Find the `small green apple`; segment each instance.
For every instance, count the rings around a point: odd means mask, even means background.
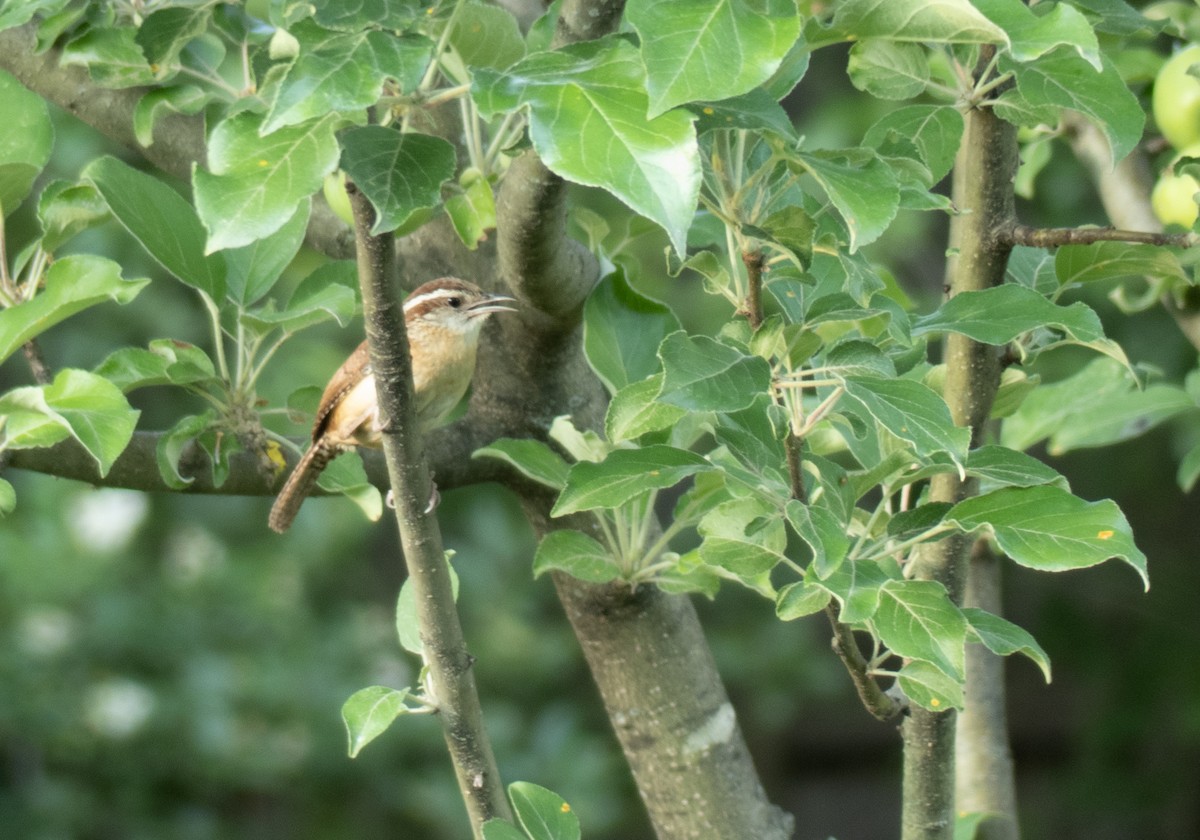
[[[1163,224],[1176,224],[1190,229],[1197,219],[1200,208],[1193,197],[1200,189],[1200,182],[1190,175],[1176,175],[1173,170],[1176,161],[1173,161],[1161,174],[1151,194],[1151,203],[1154,213]],[[1200,157],[1200,144],[1194,144],[1181,152],[1181,156]]]
[[[1175,148],[1180,149],[1200,141],[1200,79],[1188,73],[1189,68],[1195,64],[1200,64],[1200,45],[1192,44],[1174,55],[1162,66],[1156,78],[1152,95],[1152,109],[1154,117],[1163,135]]]

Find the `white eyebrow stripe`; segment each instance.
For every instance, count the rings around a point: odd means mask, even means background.
[[[465,294],[465,290],[453,288],[442,288],[423,293],[412,297],[405,301],[403,308],[406,312],[416,307],[428,302],[439,299],[445,299],[453,297],[460,297]]]

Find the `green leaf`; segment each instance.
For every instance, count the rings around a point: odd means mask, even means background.
[[[491,183],[486,178],[478,177],[467,182],[462,192],[451,195],[445,201],[446,212],[454,228],[460,239],[468,249],[475,250],[481,242],[487,238],[488,231],[495,229],[497,222],[494,195]]]
[[[63,66],[80,66],[85,68],[92,80],[103,87],[120,88],[152,84],[159,79],[160,73],[153,71],[135,38],[136,30],[128,27],[101,27],[85,29],[63,46],[60,61]]]
[[[566,484],[569,466],[559,455],[543,442],[531,439],[521,439],[501,438],[484,447],[479,448],[472,453],[473,458],[489,457],[501,460],[516,468],[525,477],[556,490],[561,490]]]
[[[718,505],[706,513],[699,523],[698,530],[703,539],[699,549],[700,556],[706,564],[724,569],[748,582],[768,572],[784,559],[787,539],[786,530],[776,507],[753,497],[734,499]]]
[[[58,13],[64,6],[68,5],[69,0],[23,0],[23,2],[9,2],[0,7],[0,30],[6,30],[20,26],[28,22],[36,16],[49,16]]]
[[[906,541],[925,534],[940,525],[952,505],[944,502],[926,502],[913,508],[895,513],[887,523],[887,535],[893,540]]]
[[[370,27],[391,31],[403,31],[413,23],[421,7],[409,0],[358,0],[350,4],[342,0],[314,0],[315,20],[324,27],[340,31],[354,32]]]
[[[947,452],[959,465],[965,461],[970,438],[970,430],[955,426],[948,407],[941,396],[921,383],[912,380],[857,376],[844,379],[846,397],[861,407],[877,423],[893,435],[912,444],[918,455],[928,456],[938,452]]]
[[[235,301],[243,305],[255,302],[271,289],[298,252],[306,233],[312,202],[307,198],[302,200],[290,220],[275,232],[250,244],[224,252],[227,269],[226,283],[229,296]]]
[[[1176,479],[1181,489],[1190,493],[1200,476],[1200,444],[1196,444],[1180,459]]]
[[[968,625],[960,610],[951,602],[943,585],[935,581],[921,580],[892,580],[881,586],[879,606],[872,620],[881,641],[895,654],[907,658],[927,661],[947,675],[959,680],[963,679],[965,658],[964,647]]]
[[[529,56],[502,74],[483,70],[474,74],[473,97],[485,116],[528,106],[532,144],[546,166],[569,181],[606,189],[636,212],[663,226],[679,254],[686,252],[686,236],[695,212],[701,176],[698,146],[691,115],[675,110],[647,120],[649,102],[644,91],[645,73],[636,48],[620,37],[612,36]]]
[[[243,112],[222,121],[213,129],[208,146],[208,172],[197,168],[193,170],[196,209],[208,232],[207,253],[242,246],[275,232],[292,218],[299,202],[321,188],[324,176],[336,169],[339,151],[334,131],[339,123],[338,115],[331,115],[303,124],[280,129],[265,137],[260,136],[262,115]]]
[[[188,115],[199,113],[209,102],[212,97],[201,88],[193,85],[180,85],[166,88],[153,88],[138,100],[133,112],[133,127],[137,141],[144,147],[150,147],[154,141],[154,126],[161,117],[168,113],[178,113]]]
[[[1089,503],[1058,487],[1044,485],[1028,488],[1005,488],[957,503],[947,516],[947,521],[968,532],[982,531],[993,535],[1002,551],[1019,564],[1042,571],[1062,571],[1093,566],[1112,558],[1119,558],[1134,568],[1149,588],[1145,555],[1135,546],[1128,523],[1116,504],[1109,500]]]
[[[776,615],[780,620],[789,621],[804,617],[822,611],[828,604],[832,597],[828,590],[800,581],[786,585],[778,594],[776,601]]]
[[[1057,455],[1074,449],[1109,445],[1136,437],[1171,418],[1195,408],[1194,400],[1177,386],[1163,383],[1152,384],[1141,389],[1120,363],[1107,358],[1099,358],[1090,363],[1075,375],[1055,383],[1039,386],[1002,425],[1001,442],[1012,449],[1024,450],[1049,436],[1049,454]]]
[[[368,481],[361,457],[356,451],[337,458],[323,471],[318,481],[318,486],[331,493],[343,494],[346,498],[361,510],[368,520],[374,522],[379,520],[383,513],[383,497],[379,490]]]
[[[1079,111],[1105,133],[1115,161],[1124,158],[1141,139],[1145,120],[1144,111],[1114,65],[1102,55],[1102,68],[1099,72],[1076,53],[1059,50],[1028,63],[1001,62],[1001,69],[1015,72],[1016,88],[1003,92],[992,108],[999,117],[1018,125],[1035,126],[1041,124],[1057,125],[1063,110]]]
[[[538,577],[551,570],[563,571],[578,579],[594,583],[604,583],[621,578],[622,573],[610,553],[599,543],[590,536],[576,530],[555,530],[546,535],[538,545],[533,564],[534,577]]]
[[[518,820],[530,840],[579,840],[581,833],[578,818],[563,799],[550,790],[528,782],[514,782],[508,787],[509,796]]]
[[[980,834],[980,830],[991,825],[994,821],[1011,825],[1011,815],[993,811],[965,812],[959,811],[955,816],[953,840],[986,840],[985,836]]]
[[[202,8],[173,7],[158,9],[147,14],[138,27],[134,38],[148,63],[161,65],[174,62],[187,43],[205,32],[212,18],[211,10]]]
[[[526,52],[524,39],[516,18],[506,9],[474,0],[470,0],[458,8],[453,19],[453,27],[449,39],[450,45],[455,49],[465,66],[504,69],[523,58]]]
[[[1082,342],[1096,341],[1104,337],[1099,317],[1086,303],[1076,302],[1068,306],[1059,306],[1032,289],[1014,284],[1006,284],[985,290],[960,292],[945,302],[937,311],[917,319],[913,324],[912,335],[916,337],[932,333],[955,332],[980,342],[995,345],[1003,345],[1032,330],[1051,327],[1059,329],[1075,340]]]
[[[589,295],[584,308],[584,350],[593,369],[610,390],[615,393],[631,383],[643,381],[659,370],[658,348],[664,337],[680,328],[679,321],[666,305],[642,295],[629,284],[622,271],[617,270],[605,277]]]
[[[528,840],[527,835],[511,823],[499,818],[493,818],[482,824],[482,834],[483,840]]]
[[[630,383],[614,394],[608,406],[605,421],[605,434],[609,441],[616,443],[636,439],[642,435],[672,427],[688,414],[685,409],[662,402],[657,399],[662,386],[663,374],[657,373],[647,378]]]
[[[1071,245],[1060,247],[1054,256],[1054,269],[1060,285],[1064,286],[1097,281],[1136,278],[1145,276],[1190,282],[1177,254],[1168,249],[1150,245],[1122,242],[1101,242],[1090,245]]]
[[[847,624],[858,624],[871,618],[877,610],[880,602],[881,587],[891,579],[877,562],[857,560],[840,564],[826,579],[809,581],[812,585],[819,586],[829,591],[841,603],[840,620]]]
[[[219,382],[212,362],[202,349],[185,342],[171,339],[158,339],[150,342],[149,349],[127,347],[116,350],[97,366],[94,372],[110,381],[126,393],[138,388],[159,385],[188,385]]]
[[[703,457],[688,451],[665,445],[654,445],[635,449],[614,450],[602,462],[581,461],[573,465],[568,473],[566,486],[551,512],[551,516],[557,517],[584,510],[616,508],[644,493],[654,490],[672,486],[698,471],[711,468],[711,464]]]
[[[418,656],[424,657],[424,646],[418,613],[416,596],[411,577],[403,583],[397,599],[396,618],[396,627],[399,642],[404,649]],[[450,561],[453,551],[446,551],[444,558],[451,581],[453,599],[457,601],[459,590],[459,578]]]
[[[861,166],[838,161],[843,155],[837,152],[823,153],[799,154],[792,158],[816,180],[845,221],[850,235],[850,253],[877,239],[887,228],[894,218],[899,206],[899,185],[891,168],[872,153]]]
[[[678,105],[699,100],[719,100],[743,94],[769,80],[800,35],[802,19],[793,0],[715,0],[706,4],[687,0],[630,0],[626,8],[626,20],[639,33],[641,54],[646,68],[646,88],[650,98],[648,115],[653,118]]]
[[[195,480],[193,476],[184,476],[180,470],[180,461],[185,452],[202,433],[213,425],[216,420],[215,411],[209,410],[199,415],[185,416],[159,438],[156,449],[156,459],[160,475],[167,486],[176,490],[184,489]]]
[[[833,26],[836,31],[860,40],[871,37],[922,43],[1008,43],[1005,32],[986,18],[967,0],[844,0],[836,5]]]
[[[167,185],[153,176],[140,172],[112,157],[106,156],[92,162],[82,174],[94,183],[117,219],[167,271],[185,283],[199,290],[217,303],[224,297],[226,267],[222,258],[206,256],[204,252],[205,234],[195,211],[182,197]]]
[[[696,131],[701,135],[713,130],[738,128],[750,130],[765,130],[789,139],[795,137],[795,131],[789,116],[779,103],[764,90],[757,88],[743,95],[718,101],[700,101],[689,106],[688,110],[696,115]]]
[[[368,744],[388,729],[392,722],[401,715],[411,711],[405,702],[410,696],[409,689],[398,690],[382,686],[372,686],[356,691],[342,706],[342,716],[349,737],[349,757],[354,758]]]
[[[863,139],[864,145],[876,148],[884,157],[905,154],[911,148],[930,173],[930,183],[937,183],[949,173],[961,141],[964,125],[962,113],[950,105],[913,105],[889,111],[869,128]]]
[[[296,125],[332,112],[351,112],[367,108],[379,100],[387,79],[395,80],[402,93],[415,90],[429,62],[434,44],[423,36],[394,34],[375,30],[333,36],[311,27],[297,27],[293,32],[302,44],[300,54],[286,69],[274,90],[269,109],[260,131],[264,136],[286,126]]]
[[[681,330],[667,336],[661,343],[658,353],[663,365],[663,382],[659,400],[692,411],[735,411],[748,407],[762,393],[767,392],[770,386],[770,366],[764,358],[747,355],[736,349],[705,336],[690,336]]]
[[[1051,670],[1049,657],[1029,632],[1001,617],[977,608],[963,607],[962,611],[970,626],[971,633],[992,652],[1001,656],[1006,656],[1016,653],[1022,653],[1035,663],[1042,672],[1047,683],[1051,682]]]
[[[363,126],[346,129],[340,136],[343,147],[341,166],[376,209],[376,219],[372,229],[373,234],[396,230],[421,211],[437,207],[441,202],[441,185],[454,176],[456,158],[453,146],[444,140],[431,136],[401,132],[380,126]]]
[[[16,497],[15,488],[6,480],[0,477],[0,517],[5,516],[13,512],[16,506]],[[3,428],[0,428],[1,433]]]
[[[108,207],[98,192],[92,185],[84,183],[76,184],[59,180],[47,184],[40,194],[38,202],[38,215],[43,231],[41,247],[49,253],[57,251],[60,246],[81,232],[103,223],[110,215]]]
[[[826,578],[843,562],[850,547],[846,524],[827,508],[814,504],[805,504],[793,499],[788,501],[786,508],[786,516],[796,533],[810,548],[813,554],[813,568],[819,578]]]
[[[898,682],[901,689],[910,700],[920,706],[931,711],[946,711],[952,708],[963,709],[965,700],[961,682],[945,673],[931,663],[921,660],[915,660],[904,665],[898,674]]]
[[[927,53],[923,46],[883,39],[871,38],[854,44],[851,48],[847,70],[851,82],[856,88],[878,98],[892,100],[904,100],[914,98],[924,92],[931,75]]]
[[[5,114],[5,127],[0,136],[0,220],[14,211],[29,193],[34,181],[49,159],[54,139],[54,132],[45,101],[22,85],[17,79],[7,72],[0,70],[0,113]]]
[[[981,478],[986,483],[1005,486],[1035,486],[1043,484],[1053,484],[1068,490],[1066,479],[1050,466],[1023,452],[999,445],[986,445],[970,452],[966,466],[968,474]]]
[[[1037,14],[1020,0],[972,0],[976,8],[1007,33],[1010,40],[1010,52],[1017,61],[1026,62],[1033,60],[1061,46],[1073,49],[1099,72],[1101,68],[1100,51],[1093,26],[1079,10],[1066,3],[1053,4],[1043,13]]]
[[[117,387],[101,377],[86,371],[67,369],[59,372],[50,384],[16,388],[0,396],[0,416],[8,415],[0,433],[0,450],[7,448],[17,449],[47,446],[69,436],[74,437],[88,452],[96,462],[100,476],[105,476],[132,437],[140,411],[133,409]]]
[[[0,311],[0,363],[6,359],[27,341],[74,314],[92,306],[111,300],[121,304],[129,303],[150,281],[146,279],[125,280],[120,276],[120,265],[109,260],[89,255],[71,255],[55,261],[45,273],[45,287],[31,300]]]
[[[1125,0],[1074,0],[1073,5],[1090,14],[1090,20],[1096,31],[1115,35],[1126,36],[1143,33],[1158,35],[1168,23],[1166,19],[1152,19],[1143,15],[1139,10],[1133,7]]]

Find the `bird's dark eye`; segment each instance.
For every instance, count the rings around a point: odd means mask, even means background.
[[[462,299],[458,297],[452,297],[447,300],[447,305],[453,309],[457,309],[461,307],[462,303]]]

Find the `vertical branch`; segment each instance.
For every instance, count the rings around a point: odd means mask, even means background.
[[[965,130],[954,173],[953,198],[960,213],[951,221],[948,295],[1001,285],[1011,247],[1009,233],[1015,224],[1013,184],[1018,162],[1015,127],[996,118],[988,109],[977,108],[967,113]],[[949,840],[953,835],[955,809],[954,792],[956,716],[953,712],[936,713],[915,707],[902,727],[904,747],[904,799],[901,830],[904,840]],[[956,334],[949,335],[945,345],[946,378],[944,396],[956,423],[973,430],[973,442],[977,444],[999,385],[1000,367],[997,349]],[[966,584],[971,538],[958,536],[925,546],[912,560],[914,578],[941,581],[956,603],[961,603]],[[961,479],[955,474],[942,474],[931,480],[930,501],[954,503],[976,492],[975,481]]]
[[[434,489],[416,424],[410,355],[396,269],[394,239],[390,233],[374,236],[369,232],[376,216],[368,200],[353,184],[347,183],[355,224],[359,271],[371,364],[374,371],[383,428],[383,443],[402,549],[412,585],[431,689],[455,772],[476,839],[481,837],[481,825],[490,818],[511,816],[489,741],[483,727],[482,713],[472,669],[473,658],[468,653],[456,609],[449,571],[444,555],[439,527],[430,504]]]
[[[1005,707],[1004,658],[991,652],[981,644],[969,644],[966,651],[966,677],[965,708],[958,721],[956,758],[957,762],[956,805],[957,811],[984,813],[991,815],[977,826],[977,840],[1017,840],[1020,834],[1017,820],[1013,762],[1009,745]],[[1000,558],[995,555],[986,541],[979,540],[972,550],[964,604],[1000,614],[1001,598]]]

